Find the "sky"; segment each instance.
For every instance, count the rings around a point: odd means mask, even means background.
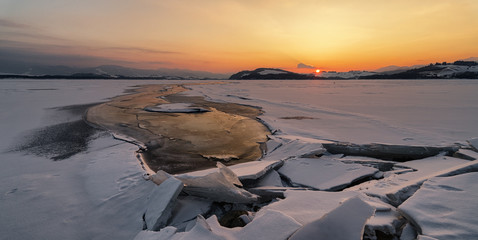
[[[390,65],[409,66],[434,62],[451,61],[478,56],[478,0],[370,0],[366,1],[346,0],[220,0],[80,0],[0,0],[0,55],[12,62],[34,62],[49,65],[64,65],[90,67],[106,64],[148,69],[171,68],[202,70],[213,72],[233,72],[261,67],[273,67],[301,71],[311,71],[315,69],[344,71],[351,70],[371,70]],[[301,63],[314,68],[296,68]]]

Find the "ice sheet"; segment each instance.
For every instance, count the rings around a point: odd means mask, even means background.
[[[379,171],[375,168],[363,166],[360,164],[346,164],[338,160],[328,157],[323,157],[319,158],[302,158],[286,160],[284,164],[278,171],[281,174],[291,180],[291,182],[303,186],[311,187],[318,190],[332,191],[341,190],[357,180],[369,177]]]
[[[261,106],[265,112],[261,119],[265,120],[272,128],[279,129],[286,134],[321,139],[333,140],[363,144],[372,142],[407,145],[448,145],[478,136],[478,129],[475,124],[478,120],[478,96],[478,82],[473,80],[351,80],[344,81],[320,80],[286,80],[256,81],[243,80],[224,85],[204,85],[192,86],[194,91],[208,96],[212,99]],[[310,118],[301,120],[282,118],[282,117],[305,116]]]
[[[416,193],[399,207],[402,213],[417,226],[419,233],[431,237],[438,239],[478,239],[478,214],[476,210],[478,203],[478,188],[476,183],[478,180],[478,172],[472,172],[450,177],[437,177],[426,181]]]

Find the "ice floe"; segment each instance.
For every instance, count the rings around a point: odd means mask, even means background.
[[[284,162],[277,160],[262,160],[260,161],[255,161],[238,164],[227,167],[237,176],[238,179],[242,181],[255,180],[260,178],[273,169],[282,165]],[[198,177],[205,176],[214,172],[216,172],[216,169],[205,169],[207,170],[196,171],[185,174],[180,174],[176,176],[180,178],[186,177],[187,178],[194,177]]]
[[[400,211],[408,220],[414,224],[420,234],[438,239],[478,239],[478,214],[477,210],[478,204],[478,186],[476,183],[478,180],[478,172],[473,172],[449,177],[436,177],[425,181],[418,191],[398,207]]]
[[[478,162],[448,157],[446,156],[437,156],[433,157],[411,161],[397,165],[412,170],[399,174],[392,174],[382,179],[369,181],[347,189],[347,191],[359,191],[371,196],[378,197],[387,202],[395,206],[399,205],[418,190],[423,182],[430,178],[437,176],[441,176],[461,174],[477,167]]]
[[[261,179],[257,182],[257,186],[260,187],[270,186],[277,187],[283,187],[282,181],[280,176],[278,172],[274,170],[273,170],[268,174],[266,175]]]
[[[352,239],[361,239],[363,235],[365,222],[374,214],[375,209],[357,197],[355,197],[346,201],[323,217],[304,226],[292,235],[289,239],[294,240],[323,239],[347,240]]]
[[[207,174],[200,174],[199,176],[194,174],[187,174],[177,175],[176,177],[184,183],[184,192],[194,196],[197,196],[220,202],[241,203],[252,203],[258,201],[258,196],[249,192],[242,188],[242,184],[235,173],[219,162],[217,163],[218,169],[212,172],[208,172]]]
[[[204,215],[211,210],[212,202],[201,198],[190,196],[182,197],[180,196],[177,200],[176,204],[172,212],[172,217],[168,220],[168,225],[176,227],[178,231],[183,231],[190,222],[195,220],[197,215]]]
[[[146,224],[147,228],[151,230],[158,230],[163,227],[165,227],[168,221],[171,216],[172,211],[177,198],[183,187],[183,183],[179,180],[173,177],[169,177],[158,186],[154,189],[150,196],[149,201],[144,217]]]
[[[289,158],[298,156],[303,157],[310,157],[319,156],[325,152],[325,150],[322,145],[324,143],[331,143],[323,140],[312,139],[298,136],[286,135],[270,135],[267,144],[267,151],[264,157],[264,159],[284,160]]]
[[[288,178],[294,184],[310,187],[319,190],[326,190],[330,191],[341,190],[349,185],[353,182],[373,175],[378,171],[376,168],[368,167],[358,164],[346,164],[337,160],[332,156],[318,158],[308,158],[288,159],[278,171],[282,175]]]
[[[469,143],[473,150],[478,152],[478,138],[473,138],[467,141]]]
[[[360,193],[352,192],[335,192],[313,191],[288,190],[284,193],[285,199],[274,202],[262,208],[258,213],[259,214],[264,211],[269,210],[275,210],[283,213],[286,215],[291,217],[300,223],[304,225],[320,218],[340,205],[340,203],[350,198],[358,195]]]
[[[375,143],[369,144],[362,144],[362,145],[350,143],[325,143],[323,145],[327,151],[333,154],[340,154],[356,156],[364,156],[388,160],[401,161],[405,161],[425,158],[437,155],[442,152],[445,152],[450,155],[457,151],[459,149],[457,146],[445,147],[417,146],[391,145]]]

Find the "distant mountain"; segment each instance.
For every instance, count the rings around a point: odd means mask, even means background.
[[[242,71],[232,75],[229,79],[237,79],[235,80],[244,79],[242,80],[249,79],[309,79],[313,78],[313,75],[310,75],[300,74],[280,69],[272,68],[259,68],[252,71]]]
[[[469,57],[471,58],[461,59],[461,61],[471,61],[478,62],[478,57]]]
[[[472,61],[460,61],[462,60],[451,63],[440,63],[432,64],[419,68],[412,69],[405,71],[391,74],[387,73],[380,73],[365,77],[360,77],[360,79],[444,79],[459,78],[474,79],[478,79],[478,62]]]
[[[94,67],[84,68],[65,66],[41,66],[43,65],[16,64],[14,68],[10,66],[0,65],[0,74],[7,75],[38,76],[44,76],[57,77],[61,76],[75,78],[75,76],[96,76],[102,78],[145,78],[168,79],[227,79],[230,75],[228,74],[213,73],[204,71],[198,71],[183,69],[169,69],[165,68],[157,69],[142,69],[130,68],[114,65],[105,65]]]
[[[383,73],[394,74],[392,73],[397,73],[417,68],[424,67],[425,65],[404,66],[402,66],[390,65],[390,66],[383,67],[375,70],[373,72]]]
[[[229,79],[297,79],[450,79],[455,78],[478,79],[478,62],[472,61],[464,61],[460,60],[453,63],[437,63],[426,66],[419,67],[415,66],[411,67],[406,67],[391,66],[382,68],[383,72],[355,71],[341,72],[329,71],[325,71],[315,75],[313,74],[301,74],[274,68],[261,68],[251,71],[242,71],[232,75]]]

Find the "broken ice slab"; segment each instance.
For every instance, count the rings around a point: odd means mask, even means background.
[[[381,171],[391,171],[395,165],[396,163],[397,162],[384,160],[379,159],[360,156],[347,156],[339,159],[341,161],[345,163],[353,163],[362,164],[362,165],[376,168]]]
[[[398,206],[415,192],[425,180],[436,176],[447,175],[454,175],[477,170],[478,166],[478,161],[471,161],[442,156],[437,156],[429,158],[401,163],[401,166],[410,168],[416,170],[416,171],[399,174],[393,174],[384,178],[384,179],[369,181],[353,187],[346,189],[346,191],[359,191],[371,196],[377,197],[389,203],[394,206]]]
[[[398,208],[408,220],[414,224],[420,234],[439,239],[478,239],[478,186],[476,183],[478,180],[478,171],[449,177],[436,177],[425,181],[418,191],[401,205]]]
[[[250,239],[259,240],[268,240],[270,239],[285,240],[302,226],[302,225],[290,217],[280,212],[272,210],[267,210],[258,215],[256,215],[252,221],[243,228],[227,228],[220,225],[217,220],[216,216],[212,216],[206,220],[212,232],[219,236],[223,236],[223,239],[234,240]]]
[[[297,184],[301,186],[307,186],[319,190],[325,190],[332,191],[341,190],[345,188],[355,181],[372,176],[378,171],[376,168],[368,167],[358,164],[347,164],[329,157],[322,157],[317,159],[309,158],[290,159],[284,162],[284,165],[277,171],[282,175],[288,178],[293,184]]]
[[[478,158],[478,152],[472,151],[474,150],[463,149],[459,149],[458,151],[454,153],[453,157],[468,160],[477,160]]]
[[[288,190],[284,193],[285,199],[274,202],[262,208],[257,214],[261,214],[261,212],[268,210],[275,210],[293,218],[298,222],[304,225],[320,218],[340,205],[340,203],[352,197],[359,195],[361,193],[353,192],[328,192],[320,191]]]
[[[172,212],[172,216],[168,222],[168,225],[176,227],[179,231],[183,231],[187,225],[190,221],[194,221],[197,215],[203,215],[210,211],[212,202],[201,198],[190,196],[182,197],[180,196],[177,201],[175,206]]]
[[[400,240],[415,240],[417,239],[417,235],[416,231],[413,226],[409,223],[407,223],[403,228],[400,236]]]
[[[193,104],[189,103],[171,103],[169,104],[161,104],[156,106],[150,107],[145,107],[144,110],[150,112],[173,113],[195,113],[210,112],[210,110],[198,107],[192,107]]]
[[[392,239],[398,236],[400,227],[406,222],[401,215],[397,212],[395,208],[388,211],[376,211],[374,215],[367,221],[364,231],[364,235],[369,239],[381,239],[380,237],[388,236],[387,240],[388,239]]]
[[[213,169],[216,171],[207,172],[201,171],[201,174],[190,173],[178,175],[175,176],[184,183],[184,191],[192,196],[196,196],[219,202],[240,203],[252,203],[258,201],[258,196],[240,188],[242,185],[237,176],[233,171],[219,162],[217,163],[218,169]]]
[[[333,154],[341,154],[355,156],[364,156],[386,160],[390,160],[402,162],[412,160],[421,159],[437,155],[441,152],[445,152],[450,156],[460,148],[456,146],[442,147],[420,146],[391,145],[375,143],[358,145],[360,144],[344,143],[340,143],[324,143],[323,146],[329,152]]]
[[[210,240],[222,240],[226,239],[222,236],[213,233],[211,228],[202,215],[198,215],[195,221],[195,223],[193,227],[189,230],[185,232],[178,232],[171,237],[166,239],[171,240],[180,240],[178,239],[185,240],[205,239]]]
[[[177,198],[183,187],[183,183],[179,180],[173,177],[169,177],[168,179],[163,182],[158,186],[154,188],[149,198],[147,208],[145,213],[145,217],[146,225],[149,230],[158,230],[166,225],[168,221],[171,216],[172,211]]]
[[[358,197],[354,197],[347,200],[336,208],[321,218],[305,225],[294,233],[289,239],[294,240],[323,239],[345,240],[354,239],[362,239],[365,223],[374,213],[375,209],[363,201]]]
[[[322,145],[324,143],[330,143],[329,141],[306,138],[298,136],[286,135],[279,135],[275,136],[269,136],[269,142],[274,142],[267,144],[276,148],[271,149],[265,154],[264,159],[269,160],[283,160],[287,159],[291,157],[312,157],[317,156],[323,154],[325,150]]]
[[[284,163],[278,160],[263,160],[261,161],[254,161],[243,163],[238,164],[226,167],[233,171],[241,181],[249,181],[258,179],[273,169],[278,167]],[[214,167],[213,169],[209,169],[198,171],[191,172],[183,174],[176,175],[176,177],[181,178],[186,176],[189,177],[195,177],[206,176],[206,175],[217,171]]]
[[[473,138],[469,140],[467,140],[467,141],[472,149],[477,152],[478,152],[478,138]]]
[[[283,187],[282,181],[280,176],[278,172],[274,170],[271,170],[271,171],[258,181],[256,185],[258,187],[272,186],[275,187]]]
[[[175,234],[177,230],[175,227],[169,226],[162,229],[158,232],[156,231],[152,231],[144,230],[138,233],[134,239],[135,240],[154,240],[169,239]]]
[[[259,240],[261,239],[265,240],[272,239],[288,239],[295,231],[301,227],[301,224],[296,221],[292,218],[279,212],[271,210],[263,212],[255,217],[252,222],[251,222],[241,229],[236,235],[237,239],[255,239]]]
[[[269,210],[254,218],[252,222],[241,228],[227,228],[220,225],[215,214],[206,220],[200,215],[196,219],[195,225],[188,231],[175,233],[174,235],[166,239],[205,239],[212,240],[216,239],[229,240],[240,240],[244,239],[265,240],[274,239],[285,240],[298,229],[302,226],[302,225],[290,217],[279,212],[271,210]]]
[[[440,240],[429,236],[422,235],[418,235],[417,238],[417,240]],[[457,238],[452,238],[455,239]]]

